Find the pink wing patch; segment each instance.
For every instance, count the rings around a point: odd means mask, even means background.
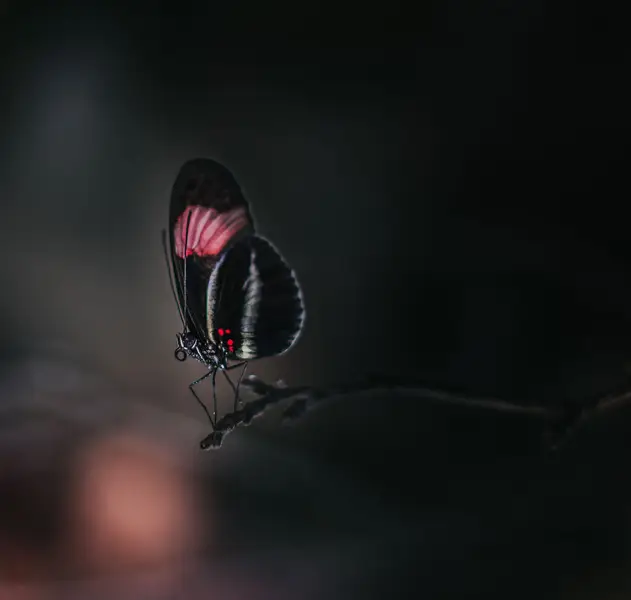
[[[229,211],[220,213],[214,209],[201,206],[190,206],[179,216],[174,229],[175,253],[180,258],[184,258],[184,251],[186,247],[186,257],[195,254],[199,256],[215,256],[219,255],[234,235],[248,225],[249,221],[244,207],[239,207]],[[185,240],[188,227],[188,242]]]

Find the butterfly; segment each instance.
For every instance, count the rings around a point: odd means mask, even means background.
[[[189,385],[190,390],[207,415],[213,432],[199,443],[203,450],[221,446],[223,435],[217,419],[216,376],[222,372],[234,392],[234,415],[238,406],[240,385],[249,361],[284,354],[296,343],[304,327],[305,311],[302,290],[294,272],[271,242],[257,234],[248,202],[233,174],[222,164],[207,158],[188,160],[180,169],[171,192],[168,235],[163,230],[163,244],[171,285],[182,322],[182,331],[176,335],[175,358],[181,362],[191,357],[203,364],[208,371]],[[212,381],[213,408],[212,415],[193,388],[209,377]],[[227,372],[242,367],[235,387]]]

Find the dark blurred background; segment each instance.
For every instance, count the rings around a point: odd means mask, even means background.
[[[599,396],[631,387],[631,250],[628,244],[628,34],[611,2],[583,9],[574,3],[458,2],[361,4],[177,3],[156,7],[74,2],[0,4],[0,213],[2,362],[3,410],[5,488],[24,491],[0,509],[0,597],[19,597],[1,582],[48,580],[134,565],[146,546],[127,556],[120,547],[84,531],[110,531],[97,499],[142,477],[115,470],[140,454],[138,472],[172,473],[151,480],[155,489],[181,490],[155,522],[172,523],[173,532],[147,525],[147,548],[186,530],[203,531],[154,556],[172,565],[193,553],[198,575],[152,588],[189,598],[192,586],[226,597],[488,597],[612,598],[629,593],[629,502],[626,433],[631,417],[624,408],[583,428],[557,456],[543,454],[537,420],[432,403],[416,394],[372,394],[328,404],[291,428],[280,428],[274,413],[230,437],[220,453],[194,454],[205,423],[185,387],[200,371],[172,360],[178,318],[160,246],[171,185],[183,161],[205,155],[227,164],[248,193],[260,232],[274,240],[302,279],[308,311],[305,335],[288,355],[251,366],[264,379],[322,386],[378,374],[418,378],[430,386],[530,405],[584,404]],[[169,424],[176,449],[160,444],[163,434],[141,435],[115,418],[136,403]],[[162,496],[140,487],[141,504],[119,499],[133,524]],[[64,386],[71,380],[82,401],[69,405]],[[50,565],[60,543],[72,558]],[[162,466],[164,453],[178,455],[178,468]],[[47,514],[31,534],[19,527]],[[30,472],[13,458],[33,454]],[[28,518],[14,512],[37,497]],[[84,543],[101,549],[86,564]],[[81,473],[95,474],[81,494]],[[91,387],[82,383],[87,373],[99,373]],[[200,514],[185,524],[172,515]],[[43,530],[52,544],[42,551]]]

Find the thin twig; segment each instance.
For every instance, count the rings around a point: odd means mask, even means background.
[[[289,406],[281,413],[285,422],[298,419],[306,412],[321,405],[326,401],[358,394],[390,392],[410,393],[429,401],[479,409],[490,410],[539,418],[553,422],[565,414],[559,409],[549,407],[520,405],[493,398],[474,398],[424,387],[415,382],[383,379],[374,379],[364,382],[337,385],[329,388],[319,388],[308,386],[287,387],[281,382],[269,384],[251,374],[241,385],[259,397],[244,404],[241,409],[226,415],[218,421],[215,432],[201,443],[203,448],[219,447],[226,435],[240,425],[249,425],[253,419],[263,414],[269,408],[281,402],[290,401]]]
[[[270,385],[254,375],[250,375],[240,384],[258,397],[244,404],[242,408],[221,418],[214,433],[205,440],[205,448],[220,446],[226,435],[241,425],[249,425],[253,419],[265,413],[267,409],[281,402],[289,401],[289,405],[282,413],[283,421],[288,422],[296,420],[307,412],[333,399],[361,394],[391,392],[412,394],[426,401],[537,418],[543,420],[547,444],[550,450],[557,450],[589,419],[597,412],[614,409],[631,399],[631,392],[608,396],[589,403],[560,406],[524,405],[493,398],[477,398],[429,388],[417,382],[384,378],[376,378],[363,382],[338,385],[326,388],[307,386],[288,387],[281,381]]]

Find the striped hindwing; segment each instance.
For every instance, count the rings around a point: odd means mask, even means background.
[[[217,344],[223,343],[228,349],[230,358],[245,360],[276,356],[285,352],[296,342],[303,328],[305,313],[301,290],[295,275],[277,250],[264,238],[254,235],[237,242],[220,257],[208,279],[207,298],[207,332],[210,339]]]
[[[187,328],[195,333],[199,340],[207,337],[206,316],[206,291],[208,279],[220,256],[236,241],[253,233],[254,226],[248,203],[232,173],[222,165],[210,159],[199,158],[188,161],[181,167],[172,189],[169,220],[171,256],[177,296],[185,315]]]

